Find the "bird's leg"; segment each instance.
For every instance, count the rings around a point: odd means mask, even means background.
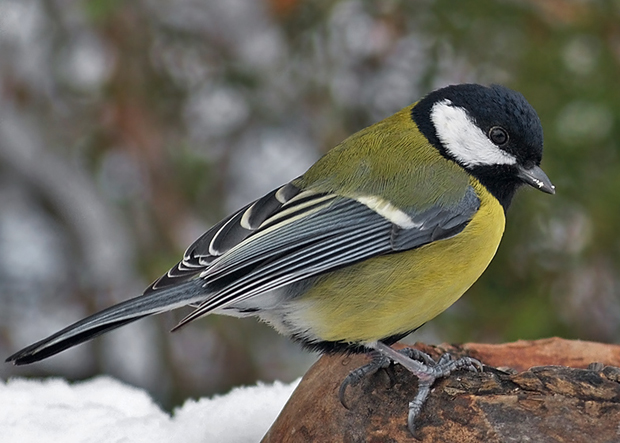
[[[418,377],[418,392],[413,400],[409,403],[408,426],[411,433],[415,436],[415,419],[421,410],[430,392],[431,387],[437,378],[445,377],[459,369],[465,369],[476,372],[483,370],[482,365],[478,360],[468,357],[463,357],[457,360],[453,360],[449,354],[445,354],[436,362],[428,355],[420,351],[408,348],[398,351],[381,342],[377,342],[366,345],[378,351],[379,356],[400,364],[416,376]]]

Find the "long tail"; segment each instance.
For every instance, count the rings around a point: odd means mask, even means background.
[[[193,280],[188,282],[136,297],[118,304],[85,318],[50,336],[21,350],[7,358],[5,362],[12,362],[17,365],[23,365],[39,361],[112,330],[144,317],[175,309],[207,298],[201,280]]]

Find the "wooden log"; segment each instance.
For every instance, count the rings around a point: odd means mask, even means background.
[[[414,398],[417,387],[416,378],[398,365],[365,378],[358,386],[347,388],[346,399],[350,409],[343,408],[338,399],[339,386],[349,372],[369,361],[366,355],[341,355],[323,356],[308,372],[265,437],[262,443],[307,442],[394,442],[413,441],[449,443],[486,442],[555,442],[620,442],[620,346],[554,338],[537,341],[522,341],[500,345],[470,344],[456,346],[444,345],[437,347],[418,344],[414,346],[436,357],[448,351],[456,358],[467,355],[479,359],[486,365],[483,374],[463,370],[437,381],[416,422],[417,432],[414,440],[407,427],[407,403]],[[592,362],[600,363],[587,369]]]

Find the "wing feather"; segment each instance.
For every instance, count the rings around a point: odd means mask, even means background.
[[[342,197],[324,198],[327,196],[315,197],[321,204],[309,205],[287,217],[276,216],[279,221],[272,223],[266,219],[262,229],[230,250],[216,261],[200,275],[208,291],[213,294],[180,322],[177,328],[214,310],[229,307],[286,285],[379,255],[411,249],[454,235],[463,229],[478,209],[480,203],[472,188],[468,188],[459,203],[450,207],[434,206],[422,212],[412,211],[409,215],[413,221],[411,228],[403,228],[359,201]]]
[[[151,291],[194,279],[202,279],[206,297],[194,311],[180,322],[176,329],[196,318],[218,309],[230,307],[286,285],[379,255],[404,251],[455,235],[465,227],[479,208],[480,202],[472,187],[466,188],[460,201],[451,205],[434,205],[422,211],[413,209],[406,211],[399,209],[412,222],[405,224],[396,224],[388,215],[375,208],[392,208],[391,203],[372,195],[354,199],[327,193],[318,193],[311,190],[302,191],[291,184],[287,184],[242,209],[216,225],[188,248],[181,262],[150,287]]]
[[[278,288],[311,276],[326,270],[333,270],[343,265],[352,263],[364,258],[369,254],[376,255],[389,251],[389,225],[373,227],[359,232],[342,235],[326,241],[322,239],[317,243],[276,260],[263,267],[258,268],[238,279],[218,293],[217,297],[204,302],[199,308],[210,311],[224,306],[228,303],[237,303],[264,292]]]
[[[269,193],[260,199],[247,205],[218,223],[206,232],[185,251],[183,260],[152,284],[145,292],[146,294],[193,279],[212,263],[215,259],[233,247],[241,242],[255,231],[263,221],[278,213],[284,204],[294,199],[300,192],[299,188],[289,183]]]

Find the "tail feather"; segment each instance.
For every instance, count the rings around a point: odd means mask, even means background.
[[[5,362],[12,362],[17,365],[27,364],[39,361],[112,330],[145,317],[185,306],[191,303],[203,301],[206,297],[205,291],[200,280],[194,280],[179,285],[142,295],[118,304],[85,318],[50,336],[21,350],[7,358]]]

